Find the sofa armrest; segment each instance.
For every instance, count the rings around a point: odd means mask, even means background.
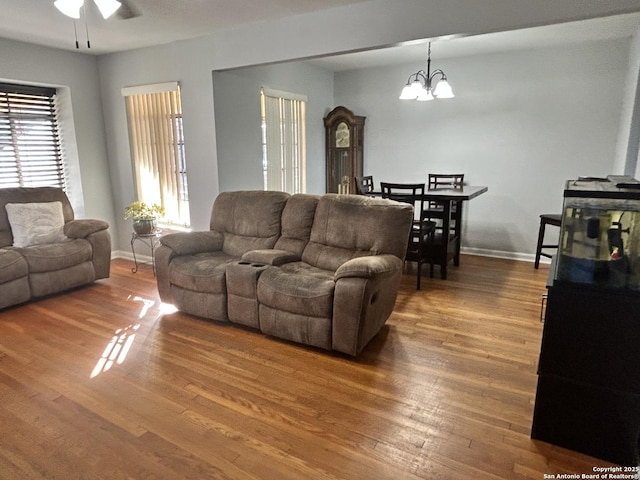
[[[169,248],[177,255],[190,255],[221,250],[223,245],[223,235],[214,231],[203,231],[201,232],[177,232],[160,237],[160,243]]]
[[[76,219],[68,222],[64,225],[64,234],[71,239],[87,238],[91,234],[104,230],[108,230],[109,226],[107,222],[101,220],[89,219]]]
[[[334,273],[336,278],[333,307],[332,330],[332,349],[351,355],[357,355],[362,349],[381,329],[393,311],[402,274],[402,260],[393,255],[384,255],[360,257],[347,261]]]
[[[336,271],[334,275],[334,280],[337,281],[342,278],[355,277],[369,279],[379,277],[383,277],[392,275],[402,269],[402,260],[395,256],[390,254],[385,254],[381,255],[376,255],[353,258],[340,266]]]
[[[284,264],[302,260],[300,256],[294,253],[285,250],[271,249],[261,249],[259,250],[253,250],[246,253],[242,256],[242,260],[248,261],[261,264],[275,266],[280,266]]]

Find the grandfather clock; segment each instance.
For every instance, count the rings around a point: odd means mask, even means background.
[[[348,109],[339,105],[324,118],[324,122],[326,133],[326,193],[356,193],[354,177],[363,175],[363,153],[365,117],[355,115]]]

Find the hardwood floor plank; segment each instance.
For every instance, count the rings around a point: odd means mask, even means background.
[[[0,479],[228,479],[239,480],[356,479],[542,479],[545,473],[591,473],[593,466],[611,465],[606,462],[529,438],[537,378],[536,372],[542,329],[539,312],[549,266],[535,270],[530,263],[463,255],[461,267],[450,269],[448,280],[424,278],[422,291],[415,290],[415,272],[407,266],[393,315],[357,359],[264,336],[254,330],[214,322],[175,312],[159,302],[151,268],[133,274],[128,260],[113,260],[111,277],[73,291],[0,311]]]

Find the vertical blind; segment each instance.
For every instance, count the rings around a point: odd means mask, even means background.
[[[0,83],[0,187],[25,187],[48,186],[65,187],[64,168],[57,115],[56,96],[56,89],[46,87],[30,86]]]
[[[188,198],[186,180],[186,168],[184,154],[184,142],[182,132],[182,115],[180,93],[177,82],[145,87],[134,87],[123,89],[126,101],[130,143],[138,200],[151,204],[158,204],[165,208],[165,218],[167,222],[187,226],[189,222]]]
[[[305,131],[306,97],[289,93],[270,90],[263,88],[261,94],[263,145],[263,166],[265,190],[276,190],[291,193],[304,193],[306,189],[306,158]]]

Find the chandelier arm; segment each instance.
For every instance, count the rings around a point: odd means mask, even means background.
[[[447,77],[445,73],[440,69],[438,69],[433,72],[433,74],[432,72],[429,78],[429,84],[431,84],[435,76],[439,74],[440,75],[442,76],[441,80],[447,81]]]
[[[426,72],[422,69],[417,72],[411,75],[410,78],[413,77],[416,79],[413,81],[418,81],[419,77],[420,78],[426,87],[429,81],[428,80],[427,72]]]

